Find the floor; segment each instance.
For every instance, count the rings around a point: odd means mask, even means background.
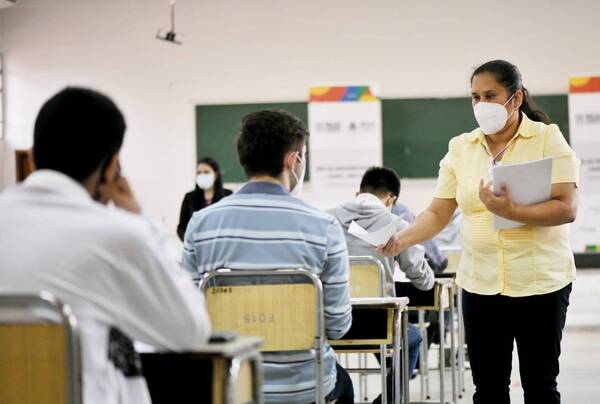
[[[563,353],[561,357],[561,373],[559,377],[559,388],[561,392],[563,404],[600,404],[600,330],[592,330],[588,331],[575,329],[567,329],[564,334],[563,345]],[[518,359],[515,354],[511,387],[511,404],[524,404],[518,369]],[[370,403],[380,391],[380,379],[376,376],[368,376],[367,397]],[[467,370],[466,379],[466,391],[459,403],[463,404],[472,403],[471,399],[474,389],[470,374]],[[410,382],[411,401],[420,401],[420,384],[419,375]],[[431,394],[432,400],[439,396],[439,380],[437,371],[431,371]],[[358,378],[353,374],[356,398],[359,402],[358,389]],[[431,359],[431,365],[435,365],[435,358],[437,353],[432,352]],[[451,401],[451,395],[449,388],[445,401]],[[450,375],[447,371],[446,381],[449,386]]]
[[[577,279],[574,285],[567,317],[567,325],[564,333],[561,360],[561,372],[559,376],[559,387],[562,397],[562,404],[600,404],[600,269],[594,270],[578,270]],[[511,379],[511,404],[524,404],[523,395],[518,369],[518,359],[515,354],[513,362],[513,373]],[[369,376],[367,382],[367,402],[371,401],[380,393],[380,379],[376,376]],[[466,379],[466,391],[457,404],[465,404],[472,403],[472,396],[474,388],[470,374],[467,370]],[[411,401],[419,402],[420,397],[420,380],[418,376],[410,382]],[[439,398],[439,379],[437,371],[431,371],[431,399]],[[435,366],[437,361],[437,352],[430,351],[430,366]],[[358,391],[358,378],[353,374],[356,399],[360,402]],[[451,400],[451,393],[448,387],[446,398],[447,402]],[[447,371],[447,386],[449,387],[450,375]],[[368,363],[376,364],[374,359]]]

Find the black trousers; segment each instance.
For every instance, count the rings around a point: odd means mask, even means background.
[[[473,404],[510,404],[509,390],[514,340],[518,349],[520,375],[526,404],[557,404],[561,401],[556,381],[559,371],[560,346],[572,284],[570,284],[562,289],[548,294],[515,298],[501,295],[486,296],[463,291],[463,309],[466,341],[476,390],[473,397]]]
[[[325,397],[325,401],[329,402],[337,399],[336,404],[354,404],[354,394],[352,381],[347,371],[336,362],[336,369],[337,373],[336,382],[334,389]]]

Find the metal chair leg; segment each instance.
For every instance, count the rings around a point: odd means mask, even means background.
[[[425,363],[426,365],[427,345],[427,332],[424,326],[424,311],[419,309],[418,313],[418,317],[419,331],[422,336],[422,342],[420,348],[419,363],[420,385],[420,401],[425,401],[425,386],[426,370]]]
[[[363,390],[365,402],[366,401],[368,400],[368,375],[366,374],[362,374]],[[368,366],[368,359],[367,354],[363,353],[361,353],[362,361],[362,367],[366,369]]]
[[[405,365],[401,351],[405,346],[401,348],[401,342],[404,344],[406,334],[406,330],[404,327],[404,323],[401,319],[402,316],[400,312],[396,311],[394,313],[394,327],[393,350],[393,360],[392,358],[393,366],[393,404],[400,404],[401,402],[400,398],[401,394],[401,375]]]
[[[443,294],[447,290],[443,287],[439,287],[439,294],[440,308],[438,312],[439,330],[439,372],[440,398],[440,404],[445,404],[445,378],[444,374],[445,362],[445,354],[444,350],[445,340],[445,331],[444,310],[441,305]]]
[[[425,383],[425,395],[427,400],[431,399],[430,388],[430,383],[429,360],[429,347],[428,334],[427,329],[424,329],[423,338],[423,342],[425,355],[423,359],[424,359]],[[424,317],[425,312],[422,311]]]
[[[363,373],[359,373],[359,396],[362,400],[366,401],[367,399],[365,395],[364,388],[365,374]],[[360,353],[357,354],[358,368],[363,369],[367,366],[364,363],[364,356]]]
[[[402,370],[402,394],[403,398],[402,403],[405,404],[409,404],[409,399],[410,395],[409,388],[410,377],[409,370],[409,350],[408,327],[408,313],[406,309],[402,311],[401,317],[402,347],[402,359],[403,363]]]
[[[381,395],[381,402],[387,404],[388,400],[387,395],[387,366],[386,359],[387,349],[386,345],[380,345],[380,359],[381,381],[381,386],[382,390]]]

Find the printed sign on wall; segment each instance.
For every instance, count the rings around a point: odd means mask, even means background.
[[[579,205],[577,219],[574,224],[572,239],[574,252],[600,252],[600,76],[581,76],[569,78],[570,89],[569,94],[569,121],[571,145],[581,161],[581,177],[579,187]]]
[[[321,193],[328,193],[344,191],[343,199],[347,199],[350,195],[345,192],[357,192],[363,172],[369,167],[382,164],[382,143],[381,102],[373,93],[369,86],[322,86],[310,88],[310,100],[308,109],[310,156],[310,176],[312,190]]]

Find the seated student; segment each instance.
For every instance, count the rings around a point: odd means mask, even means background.
[[[304,124],[295,116],[288,112],[279,110],[267,110],[249,114],[243,118],[241,131],[237,139],[237,149],[240,162],[250,180],[238,192],[194,214],[187,228],[184,244],[183,267],[197,277],[220,268],[228,268],[232,270],[302,268],[315,273],[322,280],[326,335],[330,339],[341,338],[351,326],[351,307],[349,297],[349,281],[348,254],[342,230],[334,218],[317,210],[295,197],[302,188],[306,165],[306,145],[308,132]],[[263,355],[264,373],[263,393],[267,402],[291,403],[307,403],[315,401],[315,370],[314,355],[309,351],[294,353],[269,353]],[[325,342],[324,355],[324,384],[327,401],[337,400],[339,404],[353,402],[353,390],[349,375],[336,363],[334,350]]]
[[[210,332],[210,324],[202,295],[194,286],[189,276],[172,263],[163,241],[144,218],[126,180],[119,172],[119,154],[125,131],[125,122],[122,114],[109,98],[92,90],[67,87],[43,104],[35,123],[33,157],[37,169],[22,184],[5,191],[0,197],[0,294],[33,293],[48,291],[71,307],[79,323],[82,348],[83,382],[83,401],[87,404],[121,403],[126,404],[150,404],[150,398],[130,337],[162,349],[177,350],[193,350],[207,340]],[[104,206],[111,201],[116,207]]]
[[[345,235],[350,255],[357,256],[373,256],[381,261],[385,269],[387,294],[395,297],[395,290],[393,276],[395,262],[399,263],[399,267],[419,290],[430,290],[434,284],[434,274],[425,259],[423,249],[416,246],[402,251],[395,259],[381,255],[371,245],[352,235],[347,232],[350,224],[354,221],[369,232],[376,231],[397,219],[390,210],[399,196],[400,188],[400,181],[398,176],[393,170],[382,167],[372,167],[365,172],[360,183],[360,190],[355,199],[328,211],[338,220],[346,231]],[[412,375],[416,366],[419,354],[419,348],[422,338],[417,328],[410,323],[408,327],[409,343],[409,374]],[[408,223],[404,221],[399,227],[401,229],[407,227]],[[391,377],[388,381],[388,389],[391,393]],[[392,398],[388,393],[390,403]]]
[[[425,256],[434,273],[441,273],[448,267],[448,258],[439,248],[435,240],[428,240],[422,244],[425,250]],[[397,201],[390,211],[397,216],[401,217],[410,224],[415,220],[415,215],[408,207]]]
[[[393,222],[398,217],[391,213],[391,209],[398,197],[400,190],[400,181],[398,175],[391,169],[380,167],[372,167],[363,174],[359,192],[354,200],[340,205],[328,211],[339,221],[345,231],[345,235],[350,255],[373,256],[381,261],[385,269],[387,293],[391,296],[395,296],[395,290],[393,278],[394,262],[398,263],[400,268],[417,288],[421,290],[428,290],[433,287],[434,277],[432,272],[424,257],[424,253],[422,247],[417,247],[403,251],[394,259],[381,255],[369,244],[346,232],[353,221],[369,232],[375,231]],[[407,227],[409,223],[405,221],[399,226],[402,228]]]

